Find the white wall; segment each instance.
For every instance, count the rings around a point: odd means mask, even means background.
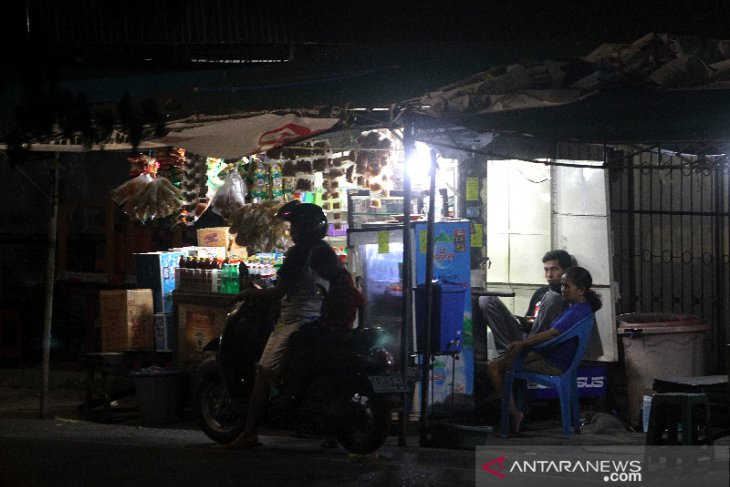
[[[498,160],[487,162],[487,209],[487,254],[490,259],[490,266],[487,272],[488,289],[513,291],[516,295],[514,299],[504,298],[505,303],[517,314],[524,314],[534,289],[545,284],[541,260],[544,254],[551,246],[550,167],[517,160]]]
[[[587,268],[593,276],[595,289],[603,299],[604,307],[596,314],[604,353],[599,357],[587,357],[593,360],[608,361],[617,360],[612,262],[609,226],[606,173],[602,169],[550,166],[518,160],[488,161],[486,183],[487,253],[492,263],[486,274],[489,290],[515,291],[515,298],[503,298],[508,307],[517,315],[524,315],[534,289],[545,284],[542,262],[542,257],[547,250],[561,248],[573,254],[581,265]],[[596,161],[557,161],[566,164],[599,165]]]
[[[601,296],[604,306],[596,313],[596,317],[604,353],[600,356],[586,358],[603,361],[614,361],[618,359],[615,317],[612,258],[607,181],[607,172],[600,168],[553,166],[553,242],[557,248],[563,248],[575,256],[579,264],[591,272],[594,290]],[[600,166],[601,162],[595,161],[576,161],[558,160],[559,163]]]

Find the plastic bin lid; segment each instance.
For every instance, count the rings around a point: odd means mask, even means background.
[[[617,318],[619,323],[617,328],[618,334],[627,333],[631,330],[640,330],[644,334],[694,333],[704,332],[708,330],[709,326],[698,316],[666,313],[629,313],[620,315]]]

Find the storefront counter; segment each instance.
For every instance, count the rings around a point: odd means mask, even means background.
[[[175,355],[175,362],[177,366],[189,370],[197,369],[207,358],[214,356],[214,352],[207,352],[202,349],[211,341],[219,336],[223,329],[227,315],[231,310],[235,302],[235,294],[211,293],[202,293],[173,291],[173,303],[177,326],[177,335]]]

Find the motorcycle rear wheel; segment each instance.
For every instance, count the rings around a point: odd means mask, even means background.
[[[241,411],[246,411],[247,404],[234,405],[221,377],[216,374],[209,374],[203,378],[199,389],[198,400],[199,424],[203,432],[210,438],[216,442],[226,444],[231,442],[238,437],[245,427],[245,415]]]
[[[379,449],[385,442],[389,433],[390,421],[390,409],[381,395],[374,394],[371,387],[367,384],[362,384],[350,395],[342,410],[340,426],[336,435],[338,442],[348,451],[352,453],[363,454],[371,453]]]

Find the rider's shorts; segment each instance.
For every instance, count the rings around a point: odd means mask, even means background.
[[[289,355],[288,344],[290,336],[308,321],[300,321],[302,322],[288,323],[278,322],[275,326],[268,339],[258,364],[258,368],[268,383],[277,384],[280,380]]]

